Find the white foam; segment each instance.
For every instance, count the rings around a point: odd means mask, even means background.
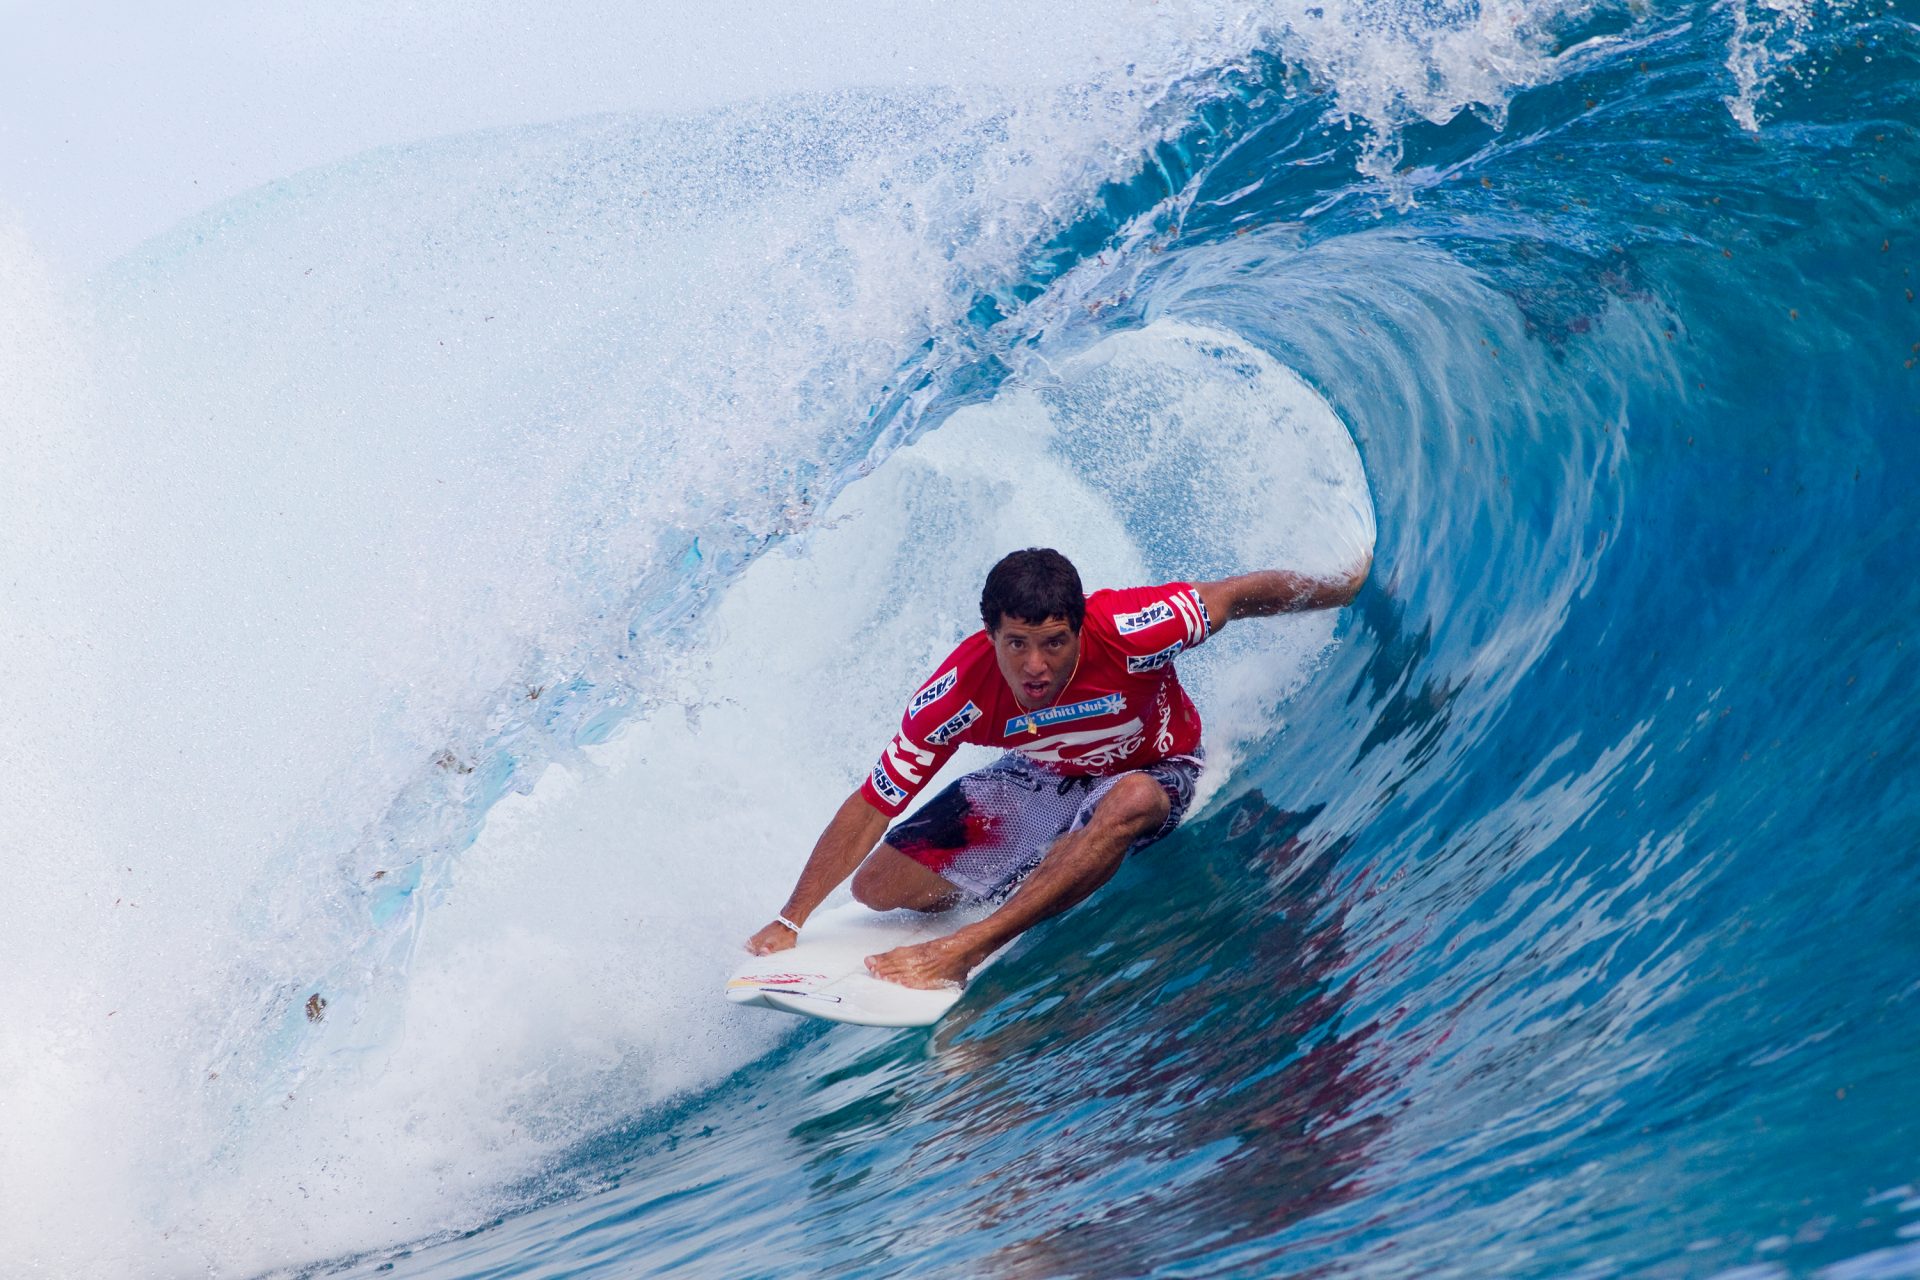
[[[819,828],[871,764],[916,682],[970,628],[983,571],[1009,547],[1045,543],[1070,550],[1090,584],[1123,584],[1278,563],[1325,571],[1371,543],[1371,512],[1351,444],[1324,403],[1272,361],[1222,333],[1165,324],[1109,339],[1050,378],[964,412],[842,495],[817,528],[752,566],[727,595],[665,705],[571,768],[551,769],[530,796],[501,802],[427,922],[405,997],[405,1032],[367,1073],[318,1080],[236,1159],[230,1176],[195,1199],[206,1236],[251,1222],[250,1250],[321,1249],[413,1235],[480,1217],[497,1186],[566,1146],[685,1088],[716,1082],[769,1045],[789,1024],[725,1004],[717,993],[739,941],[777,908]],[[1272,731],[1272,707],[1305,676],[1332,632],[1330,615],[1239,625],[1181,664],[1198,692],[1225,775],[1235,739]],[[297,1241],[268,1226],[292,1215],[308,1225]],[[286,1171],[299,1171],[299,1203],[285,1189]],[[1190,482],[1208,498],[1204,512],[1188,500]],[[347,1224],[335,1240],[314,1222]]]
[[[344,1177],[339,1196],[400,1197],[451,1131],[414,1112],[420,1145],[378,1139],[380,1109],[327,1113],[308,1085],[377,1078],[409,980],[408,951],[463,829],[462,753],[527,720],[517,751],[538,749],[536,691],[580,675],[655,698],[684,656],[668,637],[625,637],[638,592],[675,581],[690,535],[707,555],[743,551],[805,519],[811,497],[858,457],[865,408],[928,333],[951,332],[977,281],[991,279],[1153,136],[1166,81],[1138,68],[1065,95],[840,96],[668,121],[612,119],[383,153],[255,193],[167,236],[102,280],[89,308],[69,300],[17,235],[4,246],[8,386],[5,699],[11,892],[0,899],[6,1039],[0,1093],[32,1102],[0,1118],[0,1207],[10,1251],[63,1274],[269,1261],[412,1231],[446,1216],[414,1201],[405,1224],[365,1229],[359,1216],[309,1223],[287,1189]],[[408,1026],[452,1067],[460,1063],[457,1008],[445,1030],[417,1011]],[[394,922],[379,919],[375,872],[423,879]],[[529,1158],[519,1146],[494,1164],[462,1148],[482,1184]],[[646,1098],[699,1070],[662,1069],[635,1088]],[[301,1012],[316,993],[330,1002],[317,1024]]]
[[[383,151],[257,190],[156,241],[77,300],[18,231],[0,237],[0,500],[6,625],[0,632],[0,839],[11,877],[0,907],[0,1263],[62,1274],[233,1268],[313,1257],[471,1220],[500,1184],[599,1124],[724,1073],[774,1032],[719,1023],[704,959],[768,905],[758,895],[863,767],[902,690],[967,627],[980,573],[1008,545],[1068,545],[1093,584],[1221,572],[1273,560],[1332,570],[1372,540],[1357,464],[1318,398],[1242,343],[1171,326],[1111,341],[950,424],[850,496],[835,519],[740,582],[704,642],[624,635],[640,580],[674,577],[692,533],[709,556],[802,528],[859,448],[867,407],[928,335],[950,335],[970,298],[1179,119],[1183,76],[1211,77],[1279,28],[1383,129],[1419,85],[1427,115],[1510,85],[1474,43],[1400,65],[1400,34],[1311,29],[1305,6],[1181,11],[1123,3],[1054,22],[1021,7],[969,34],[949,20],[844,64],[838,37],[876,24],[762,30],[710,95],[694,58],[651,101],[684,106],[777,89],[908,83],[914,92],[815,97],[674,117],[615,117]],[[523,694],[582,673],[610,687],[619,668],[656,711],[614,748],[497,809],[485,840],[455,863],[460,787],[433,766],[529,715]],[[1217,785],[1327,639],[1325,619],[1229,633],[1190,665],[1214,731]],[[560,90],[499,117],[445,115],[420,132],[626,103],[601,62],[587,103]],[[399,925],[369,920],[371,872],[423,871]],[[403,115],[407,97],[364,67],[334,86]],[[294,164],[389,137],[347,131],[318,140]],[[312,106],[312,86],[266,114],[278,130]],[[323,984],[331,1006],[318,1025],[300,1011]],[[1019,68],[1057,57],[1038,90]],[[847,689],[846,649],[871,666]],[[201,108],[248,125],[224,97]]]
[[[1806,55],[1815,17],[1814,6],[1797,0],[1726,0],[1723,6],[1731,21],[1725,64],[1734,81],[1735,92],[1723,99],[1733,120],[1749,133],[1759,132],[1763,101],[1779,77]]]

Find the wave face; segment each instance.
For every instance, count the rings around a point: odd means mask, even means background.
[[[433,1275],[1919,1275],[1920,870],[1910,670],[1920,327],[1920,33],[1897,6],[1685,8],[1302,9],[1162,36],[1178,51],[1057,93],[828,93],[674,119],[604,118],[374,154],[221,208],[124,261],[75,305],[0,244],[21,359],[2,369],[22,426],[6,478],[14,616],[8,774],[25,803],[0,814],[10,858],[0,1133],[11,1269],[26,1274],[299,1271]],[[962,633],[985,566],[1023,544],[1061,545],[1093,585],[1375,557],[1372,582],[1342,615],[1236,627],[1190,660],[1214,763],[1196,816],[1082,908],[1035,931],[930,1034],[865,1033],[732,1012],[714,994],[729,951],[778,902],[818,827],[882,743],[902,693]]]

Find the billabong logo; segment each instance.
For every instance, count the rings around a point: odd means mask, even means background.
[[[1166,600],[1158,601],[1135,613],[1116,616],[1117,631],[1121,634],[1128,634],[1145,629],[1159,623],[1172,620],[1175,616],[1173,607]]]
[[[1144,741],[1144,733],[1134,732],[1128,737],[1100,748],[1090,750],[1067,757],[1063,754],[1063,759],[1070,759],[1072,763],[1090,768],[1100,768],[1124,761],[1138,751]],[[1131,723],[1137,726],[1137,721]]]
[[[907,792],[895,783],[888,774],[883,762],[875,766],[870,776],[870,781],[875,791],[891,806],[898,806],[907,799]]]
[[[1019,732],[1033,733],[1042,728],[1061,723],[1106,714],[1116,714],[1125,709],[1125,698],[1116,693],[1099,698],[1022,714],[1007,721],[1002,736],[1009,737]]]
[[[963,731],[982,717],[983,713],[973,702],[969,701],[960,711],[926,736],[927,743],[937,746],[947,746]]]
[[[1132,718],[1123,723],[1092,729],[1058,733],[1029,742],[1016,742],[1015,748],[1030,759],[1038,761],[1061,762],[1097,767],[1123,759],[1132,754],[1144,740],[1144,728],[1139,718]]]
[[[913,718],[953,689],[957,681],[957,668],[947,670],[921,689],[911,701],[907,713],[909,718]]]
[[[1128,657],[1127,667],[1130,673],[1139,674],[1156,670],[1169,664],[1185,647],[1185,641],[1175,641],[1164,649],[1149,655]]]

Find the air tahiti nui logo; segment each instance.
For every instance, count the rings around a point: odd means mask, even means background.
[[[1040,729],[1066,722],[1102,715],[1117,713],[1125,709],[1125,700],[1120,694],[1114,693],[1096,699],[1024,713],[1008,720],[1001,736],[1011,736],[1018,732],[1038,733]]]

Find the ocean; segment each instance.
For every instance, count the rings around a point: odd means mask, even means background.
[[[0,1274],[11,1276],[1822,1277],[1920,1277],[1920,789],[1905,753],[1920,731],[1909,653],[1920,460],[1920,25],[1902,3],[1751,0],[1682,5],[1325,2],[1254,9],[1120,5],[1125,24],[1050,82],[842,83],[490,128],[367,150],[218,203],[74,282],[0,236],[0,390],[5,390],[0,852]],[[742,940],[777,910],[819,828],[884,747],[907,694],[969,629],[986,567],[1028,544],[1067,551],[1091,587],[1374,563],[1350,609],[1237,625],[1179,663],[1207,725],[1209,771],[1191,819],[1080,908],[1031,932],[930,1031],[870,1031],[734,1009],[719,994]]]

